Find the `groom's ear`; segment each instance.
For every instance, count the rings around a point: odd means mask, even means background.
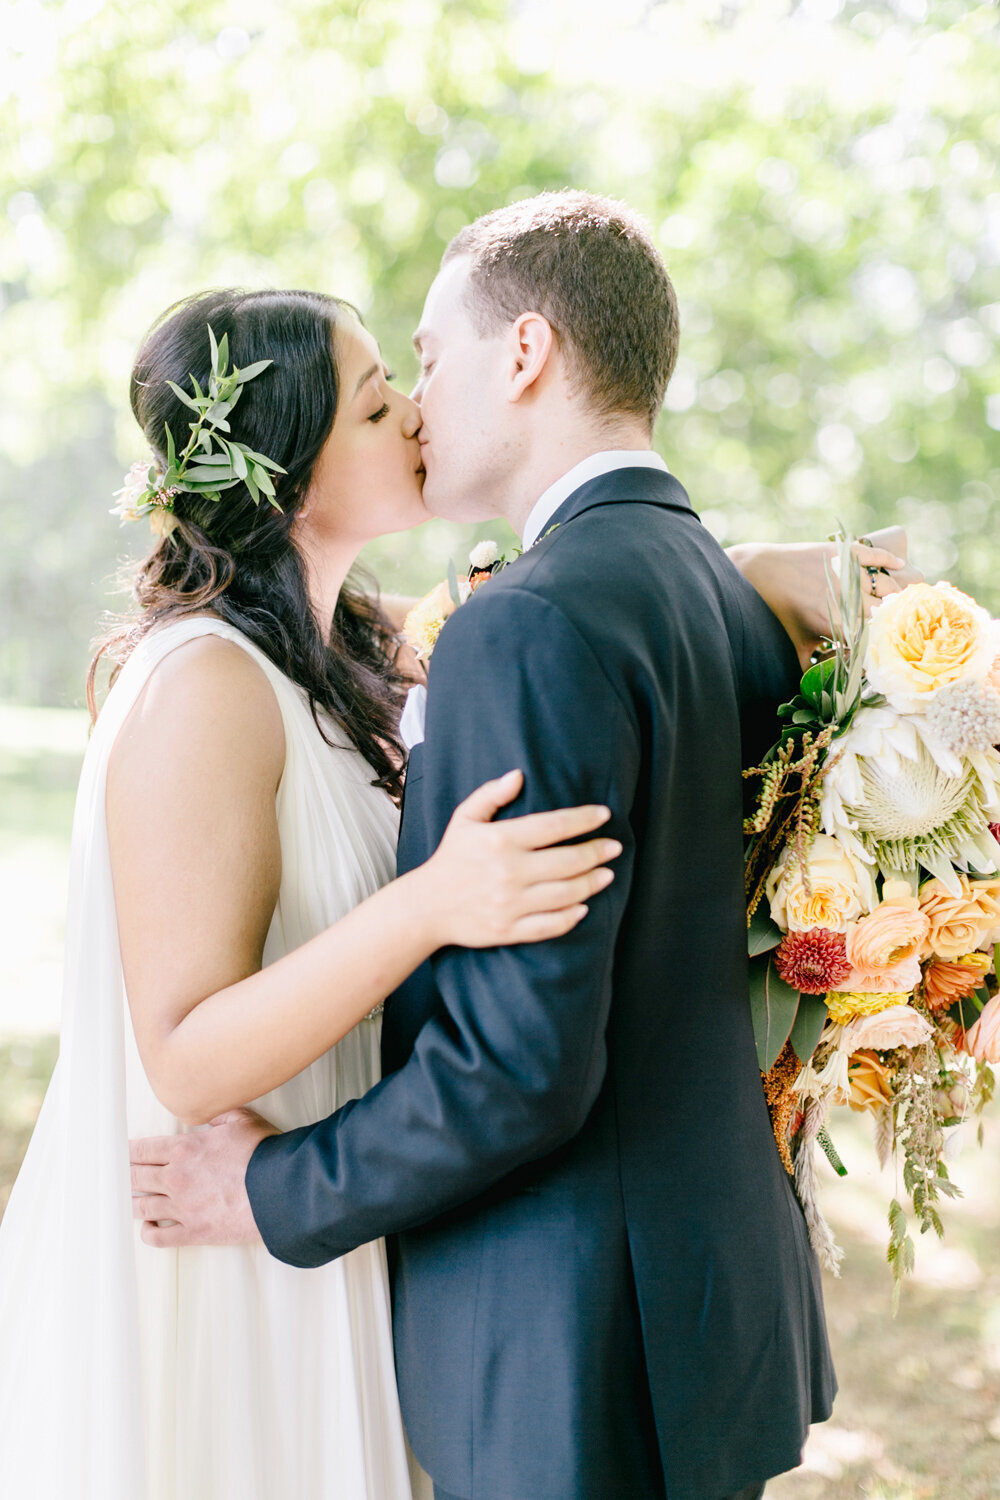
[[[549,368],[558,346],[551,324],[538,312],[529,312],[520,315],[511,326],[509,333],[509,345],[510,363],[508,381],[508,401],[517,402],[534,389],[545,371]]]

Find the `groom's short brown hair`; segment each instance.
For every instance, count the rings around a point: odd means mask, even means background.
[[[557,334],[580,390],[600,416],[639,415],[654,423],[677,359],[679,330],[676,292],[646,224],[623,203],[579,191],[565,190],[522,200],[482,216],[457,234],[446,250],[442,264],[461,256],[470,257],[470,304],[480,332],[488,335],[527,311],[542,313]]]

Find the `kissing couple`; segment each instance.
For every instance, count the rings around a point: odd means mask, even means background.
[[[33,1500],[706,1500],[759,1495],[768,1477],[796,1465],[809,1423],[829,1416],[834,1390],[817,1265],[770,1127],[751,1030],[743,887],[741,766],[757,762],[818,630],[825,549],[750,548],[727,558],[650,444],[679,343],[675,291],[645,226],[620,203],[567,191],[516,203],[472,223],[448,247],[415,336],[422,369],[412,399],[394,389],[374,339],[346,303],[310,292],[209,292],[172,308],[145,339],[132,375],[132,405],[152,450],[138,487],[156,536],[137,578],[137,615],[106,643],[117,664],[86,755],[74,824],[61,1056],[0,1234],[0,1421],[6,1491]],[[398,725],[406,691],[420,674],[396,634],[407,600],[382,606],[348,577],[359,550],[373,537],[418,525],[432,514],[471,524],[504,516],[523,539],[523,551],[447,620],[429,666],[425,721],[407,760]],[[864,549],[872,578],[891,588],[898,559]]]

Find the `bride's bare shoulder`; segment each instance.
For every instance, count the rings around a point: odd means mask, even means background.
[[[134,766],[157,766],[170,777],[170,768],[208,771],[213,765],[240,765],[238,774],[280,780],[285,751],[283,723],[275,692],[258,662],[238,644],[217,634],[204,634],[180,643],[157,664],[124,722],[111,753],[109,772],[113,777],[129,771]]]

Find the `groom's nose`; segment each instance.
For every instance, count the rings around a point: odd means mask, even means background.
[[[410,438],[416,436],[421,426],[421,414],[419,406],[413,397],[409,396],[404,398],[407,403],[408,410],[405,415],[403,426],[404,437]]]

